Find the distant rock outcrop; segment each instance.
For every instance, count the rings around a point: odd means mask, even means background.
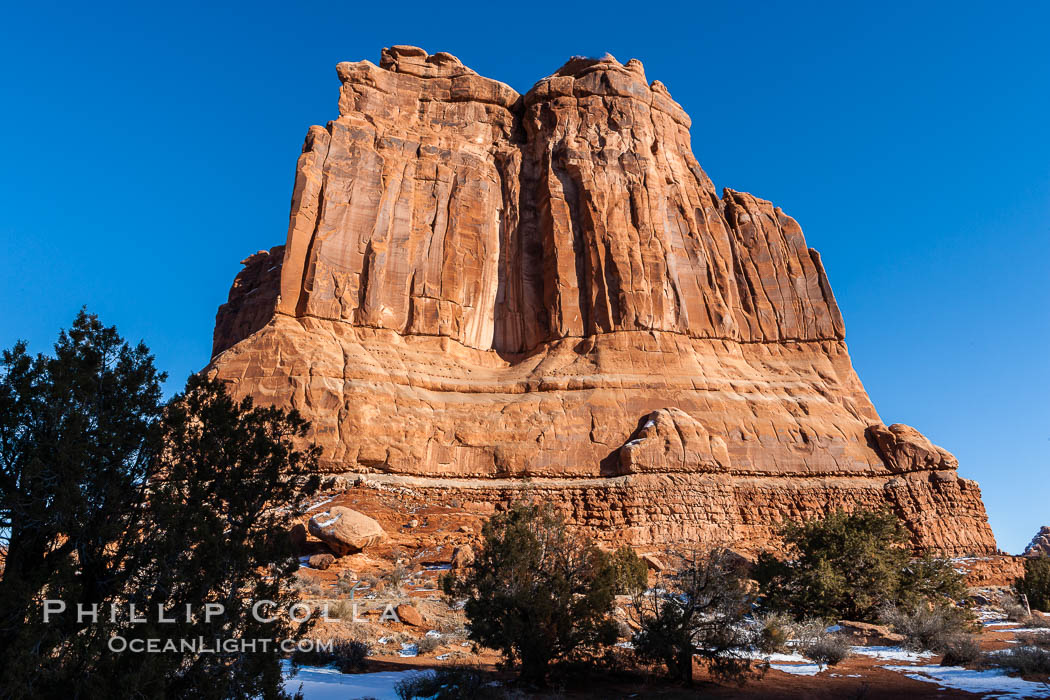
[[[763,546],[781,520],[846,508],[888,506],[904,518],[918,545],[958,554],[993,552],[995,545],[976,483],[957,477],[955,458],[906,425],[884,426],[850,364],[842,318],[818,252],[809,248],[796,221],[768,201],[727,189],[720,196],[690,150],[690,119],[659,81],[649,82],[639,61],[574,58],[523,95],[472,71],[450,55],[401,46],[383,50],[380,62],[340,63],[339,118],[310,129],[298,163],[286,244],[248,258],[216,320],[212,369],[237,395],[300,410],[311,422],[328,471],[371,473],[442,499],[508,502],[527,492],[561,506],[573,523],[602,539],[657,546],[680,542]]]
[[[1024,556],[1031,557],[1050,556],[1050,526],[1043,526],[1033,539],[1024,552]]]

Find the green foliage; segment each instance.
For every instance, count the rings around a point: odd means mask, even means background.
[[[1046,557],[1025,559],[1025,574],[1015,585],[1017,592],[1026,595],[1030,606],[1034,609],[1050,613],[1050,558]]]
[[[963,574],[958,573],[950,559],[934,557],[927,552],[918,558],[911,560],[902,571],[897,596],[898,602],[906,606],[911,606],[930,601],[957,601],[966,597],[967,591]]]
[[[222,603],[226,613],[209,624],[203,620],[134,626],[127,637],[192,638],[296,639],[310,627],[297,625],[283,615],[271,622],[261,622],[250,613],[253,601],[271,601],[274,605],[261,611],[272,616],[299,600],[292,586],[298,564],[288,532],[290,516],[284,505],[299,503],[317,488],[307,476],[316,472],[317,447],[302,453],[294,448],[295,441],[304,438],[309,425],[296,413],[254,406],[250,398],[235,402],[220,383],[195,374],[188,380],[185,391],[168,402],[163,421],[163,448],[156,461],[156,473],[145,505],[148,520],[139,543],[137,575],[129,599],[141,603],[140,609],[183,609],[187,603],[200,610],[206,603]],[[212,693],[220,697],[248,697],[280,687],[280,658],[275,652],[242,654],[233,659],[212,655],[149,655],[148,663],[139,665],[166,679],[167,691],[183,697]]]
[[[507,663],[520,663],[522,681],[543,684],[553,660],[583,655],[616,640],[616,629],[608,615],[613,606],[618,574],[612,556],[603,552],[587,539],[570,533],[562,520],[550,507],[518,504],[488,520],[483,529],[483,545],[471,570],[463,578],[445,577],[442,583],[445,592],[452,597],[466,597],[465,611],[470,624],[470,640],[500,651]]]
[[[786,557],[768,551],[760,555],[754,573],[763,597],[763,605],[769,609],[788,612],[798,618],[816,616],[826,620],[848,619],[862,621],[876,621],[881,606],[901,603],[914,604],[919,601],[955,599],[964,595],[963,577],[954,570],[949,561],[926,556],[913,560],[908,545],[908,532],[894,514],[884,509],[877,511],[834,512],[821,520],[785,524],[781,531]]]
[[[611,555],[611,563],[615,571],[615,592],[619,595],[632,595],[638,592],[645,590],[648,584],[648,566],[629,546],[623,545]]]
[[[792,635],[793,621],[790,617],[782,613],[774,613],[763,614],[757,618],[759,632],[756,644],[759,650],[765,654],[783,653],[787,651],[788,644]]]
[[[749,590],[744,562],[726,550],[716,550],[705,556],[696,556],[670,578],[661,594],[636,594],[634,606],[640,616],[641,628],[634,637],[633,644],[639,657],[664,664],[673,678],[688,683],[693,681],[693,658],[698,656],[714,677],[743,683],[751,673],[750,659],[747,653],[756,640],[742,620],[750,611],[755,597]]]
[[[7,553],[0,594],[0,697],[51,693],[62,687],[70,656],[79,660],[85,649],[97,649],[109,635],[112,625],[75,626],[67,621],[44,625],[41,612],[43,598],[62,599],[69,605],[109,602],[118,586],[130,580],[135,563],[136,504],[141,503],[151,465],[159,449],[162,375],[145,345],[129,346],[113,328],[105,328],[96,318],[81,311],[68,331],[61,332],[52,356],[29,356],[23,342],[4,352],[0,380],[0,538]]]
[[[316,466],[317,450],[297,451],[292,444],[306,435],[307,425],[297,414],[231,400],[222,385],[199,376],[190,377],[185,392],[162,405],[159,373],[147,348],[130,346],[111,328],[82,312],[56,343],[54,356],[29,357],[23,343],[4,353],[0,383],[0,534],[8,550],[0,593],[0,697],[45,697],[68,694],[74,687],[82,697],[272,698],[282,696],[279,650],[202,655],[180,649],[158,653],[110,652],[106,642],[117,634],[129,643],[149,639],[296,638],[306,630],[281,618],[267,625],[250,616],[250,601],[268,599],[285,609],[295,598],[289,586],[297,564],[285,535],[289,513],[274,507],[310,493],[310,483],[296,483]],[[43,598],[64,600],[68,611],[43,623]],[[226,612],[205,622],[202,612],[205,604],[224,604]],[[95,621],[77,619],[77,605],[99,613]],[[160,622],[156,613],[160,605],[176,622]],[[147,621],[131,622],[130,603]],[[184,612],[188,604],[196,616],[187,622]]]

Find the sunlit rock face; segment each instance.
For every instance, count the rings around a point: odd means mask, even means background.
[[[478,75],[449,54],[398,46],[383,51],[380,63],[340,63],[339,117],[325,127],[311,126],[298,161],[286,244],[248,257],[217,317],[211,371],[260,403],[296,408],[311,420],[326,470],[373,473],[431,492],[433,498],[507,502],[527,492],[559,504],[574,522],[600,538],[649,545],[724,543],[746,550],[764,545],[781,519],[817,515],[834,508],[888,505],[906,519],[918,545],[959,554],[995,550],[977,484],[956,476],[957,461],[909,426],[884,426],[849,362],[842,319],[818,253],[807,246],[798,223],[767,201],[727,189],[720,196],[690,151],[690,119],[659,81],[648,82],[640,62],[574,58],[522,96],[504,84]]]
[[[1025,548],[1024,556],[1033,557],[1050,557],[1050,526],[1042,526],[1029,545]]]

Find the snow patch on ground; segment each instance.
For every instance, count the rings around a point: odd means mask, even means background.
[[[937,683],[939,686],[982,695],[989,699],[994,698],[1005,699],[1050,698],[1050,689],[1045,685],[1010,676],[1002,669],[976,670],[959,667],[925,666],[883,666],[882,668],[902,673],[915,680]]]
[[[797,653],[791,654],[777,653],[765,654],[755,651],[743,655],[749,658],[768,661],[772,669],[795,675],[812,676],[817,675],[825,668],[814,663]]]
[[[283,666],[285,676],[284,687],[287,692],[294,695],[301,685],[305,700],[348,700],[346,698],[373,697],[377,700],[398,700],[394,688],[397,683],[416,675],[419,671],[385,672],[354,674],[344,674],[333,668],[301,666],[296,675],[292,676],[290,663],[285,662]]]
[[[341,519],[341,514],[338,514],[325,521],[318,521],[317,526],[321,528],[326,528],[333,525]],[[326,511],[315,517],[321,517],[330,515],[329,511]]]
[[[820,673],[825,668],[815,663],[795,664],[789,664],[771,663],[769,668],[794,675],[809,676],[814,676]]]
[[[305,511],[308,512],[333,501],[335,497],[330,497],[330,498],[320,501],[310,506]]]
[[[855,654],[866,656],[882,660],[912,662],[917,662],[935,655],[931,652],[916,652],[908,651],[898,646],[871,646],[867,647],[863,646],[854,646],[852,650]]]

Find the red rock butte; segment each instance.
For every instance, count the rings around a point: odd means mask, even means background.
[[[721,197],[690,151],[690,119],[659,81],[648,82],[640,61],[574,58],[525,94],[473,72],[450,54],[400,46],[384,50],[379,63],[339,63],[339,117],[325,127],[311,126],[298,161],[286,244],[248,257],[216,319],[212,372],[259,403],[296,408],[311,421],[325,470],[409,486],[433,499],[504,503],[527,494],[560,505],[572,522],[603,540],[653,547],[723,543],[748,551],[768,543],[781,519],[818,516],[835,508],[889,506],[905,520],[917,545],[951,554],[991,553],[996,547],[976,483],[957,476],[955,458],[906,425],[884,426],[850,363],[842,318],[817,251],[808,248],[798,223],[769,202],[727,188]]]

